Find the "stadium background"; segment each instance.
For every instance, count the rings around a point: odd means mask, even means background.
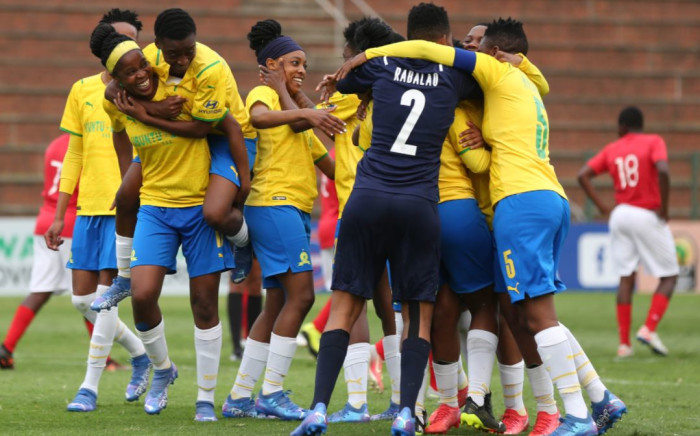
[[[683,270],[679,286],[698,291],[697,276],[700,206],[700,0],[520,0],[478,1],[445,0],[437,2],[449,11],[454,37],[462,39],[472,25],[501,16],[512,16],[524,21],[530,44],[530,58],[544,71],[552,91],[545,99],[550,121],[550,150],[553,163],[571,201],[574,222],[601,220],[576,183],[576,172],[593,153],[616,138],[616,118],[621,107],[636,104],[644,111],[647,131],[662,134],[668,145],[672,179],[671,208],[672,225]],[[112,7],[134,8],[145,24],[139,40],[143,47],[152,41],[155,16],[165,8],[179,6],[189,11],[197,22],[198,40],[211,46],[228,60],[243,96],[258,83],[256,62],[245,37],[252,24],[261,19],[274,18],[282,23],[284,33],[295,38],[307,51],[309,67],[305,87],[309,96],[322,74],[334,71],[341,64],[342,29],[347,21],[369,14],[377,14],[404,35],[407,10],[418,1],[392,0],[252,0],[144,1],[0,0],[0,234],[0,296],[13,291],[23,293],[24,268],[31,263],[31,244],[27,247],[26,225],[39,209],[42,178],[42,151],[59,134],[58,124],[72,82],[101,70],[99,62],[88,50],[89,33],[104,12]],[[617,282],[610,268],[605,224],[574,225],[560,272],[569,286],[585,289],[613,289]],[[606,200],[612,202],[612,183],[605,176],[596,181]],[[647,291],[654,285],[642,277],[639,288]]]

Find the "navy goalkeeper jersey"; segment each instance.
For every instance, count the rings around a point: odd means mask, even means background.
[[[459,101],[464,99],[483,98],[480,88],[472,76],[445,66],[421,60],[387,57],[371,59],[355,70],[336,85],[339,92],[346,94],[371,91],[374,104],[372,116],[373,129],[370,147],[358,164],[354,189],[371,189],[385,192],[418,196],[433,201],[438,201],[438,178],[442,146],[454,118],[454,110]]]

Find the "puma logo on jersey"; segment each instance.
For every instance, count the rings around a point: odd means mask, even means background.
[[[514,293],[519,294],[520,293],[518,289],[519,283],[520,282],[516,282],[516,283],[515,287],[509,286],[508,285],[506,290],[516,292]]]

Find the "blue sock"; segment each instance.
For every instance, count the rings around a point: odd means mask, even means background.
[[[428,360],[430,349],[430,343],[424,339],[417,337],[405,339],[402,344],[401,357],[400,406],[399,410],[403,410],[404,407],[408,407],[413,414],[418,393],[422,384],[424,373]]]
[[[317,358],[316,376],[315,381],[314,398],[311,406],[312,410],[318,403],[322,403],[327,406],[329,402],[339,374],[346,356],[350,338],[349,333],[341,329],[337,329],[323,333],[320,340],[319,352]]]

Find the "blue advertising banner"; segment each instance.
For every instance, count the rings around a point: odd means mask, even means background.
[[[588,224],[572,223],[569,233],[562,250],[559,268],[559,275],[568,288],[573,290],[596,291],[612,291],[616,290],[619,280],[613,266],[608,229],[608,225],[604,223],[592,223]]]

